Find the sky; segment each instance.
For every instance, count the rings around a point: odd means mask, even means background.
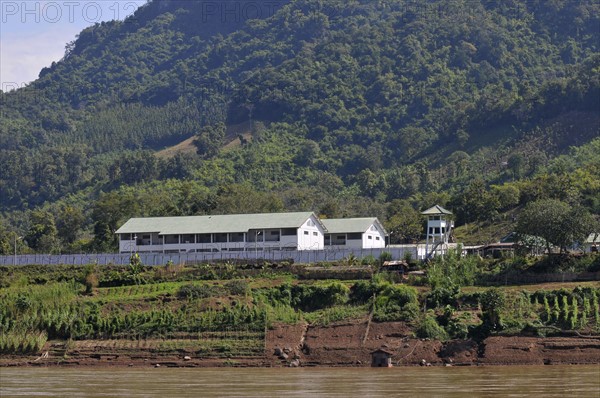
[[[59,61],[64,55],[66,44],[74,40],[79,32],[85,28],[99,22],[117,19],[122,20],[133,13],[138,7],[146,3],[147,0],[0,0],[0,89],[6,92],[23,86],[37,78],[41,69],[50,65],[54,61]]]

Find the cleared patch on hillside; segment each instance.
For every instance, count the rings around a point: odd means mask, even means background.
[[[248,142],[252,141],[253,135],[253,127],[250,121],[238,124],[227,126],[225,140],[224,139],[225,144],[222,146],[222,150],[230,150],[238,147],[242,145],[242,141],[238,138],[241,137]],[[196,147],[194,143],[196,136],[193,136],[173,146],[164,149],[156,153],[156,156],[162,158],[171,158],[178,154],[196,154]]]

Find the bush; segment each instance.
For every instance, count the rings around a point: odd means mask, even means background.
[[[427,294],[426,298],[427,308],[436,308],[448,305],[456,306],[457,297],[460,292],[459,287],[455,285],[451,285],[446,287],[437,287],[433,289]]]
[[[236,280],[232,280],[225,284],[225,288],[228,290],[231,295],[238,295],[243,296],[247,295],[250,289],[249,290],[249,285],[247,281],[242,279],[238,279]]]
[[[415,319],[418,315],[419,311],[418,302],[418,291],[413,287],[402,285],[396,285],[386,284],[379,294],[376,299],[374,307],[374,319],[381,322],[388,321],[407,321]]]
[[[181,299],[187,299],[189,300],[201,298],[207,298],[212,296],[215,294],[215,290],[211,286],[205,285],[200,285],[188,284],[183,286],[179,289],[177,293],[177,297]]]
[[[496,288],[492,288],[484,292],[481,296],[480,301],[482,312],[483,325],[489,330],[501,330],[502,326],[501,311],[503,310],[505,302],[505,296],[503,292]]]
[[[362,258],[361,263],[361,265],[374,265],[377,263],[377,259],[372,255],[369,255]]]
[[[84,274],[84,283],[86,290],[86,294],[91,294],[95,288],[97,288],[99,284],[98,276],[97,275],[96,268],[95,264],[91,264],[86,267]]]
[[[361,304],[368,302],[377,291],[377,286],[371,281],[360,280],[353,285],[350,289],[350,301],[354,303]]]
[[[28,310],[31,306],[31,301],[29,297],[21,294],[16,298],[15,303],[15,307],[20,311],[24,311]]]
[[[393,258],[391,253],[389,252],[382,252],[379,257],[379,261],[381,265],[382,264],[386,261],[391,261]]]
[[[448,339],[448,335],[446,331],[439,325],[434,317],[428,314],[421,322],[419,326],[416,331],[417,336],[421,338],[427,338],[437,340],[444,341]]]
[[[403,306],[410,303],[418,304],[418,294],[417,290],[413,287],[408,286],[404,285],[387,285],[383,290],[380,295],[380,297],[385,297],[389,300],[396,301],[399,305]]]
[[[291,305],[304,311],[311,311],[346,303],[349,297],[349,288],[339,282],[334,282],[326,286],[310,285],[297,285],[291,287]]]

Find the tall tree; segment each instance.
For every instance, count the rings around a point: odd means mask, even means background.
[[[40,210],[35,210],[31,212],[29,219],[30,226],[25,238],[29,247],[39,252],[46,253],[54,253],[60,250],[60,244],[53,214],[46,211]]]
[[[519,216],[517,222],[516,232],[521,236],[530,235],[541,237],[546,241],[547,252],[551,253],[551,245],[559,247],[561,253],[565,251],[576,242],[581,242],[592,232],[596,229],[597,222],[593,216],[585,209],[579,206],[573,207],[567,203],[554,199],[546,199],[529,203]]]
[[[408,202],[396,200],[392,202],[388,208],[389,212],[393,212],[391,216],[384,222],[386,229],[390,235],[390,243],[411,243],[418,240],[424,232],[423,224],[423,220],[420,213],[411,206]]]
[[[56,226],[58,235],[65,244],[72,244],[76,239],[85,219],[81,209],[71,206],[64,206],[59,212],[56,219]]]

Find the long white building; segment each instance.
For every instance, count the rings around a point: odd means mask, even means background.
[[[386,244],[386,231],[377,218],[326,219],[320,220],[313,212],[298,212],[294,213],[276,213],[173,217],[132,218],[115,232],[119,237],[119,253],[183,253],[259,251],[345,249],[367,249],[384,248]]]
[[[116,233],[119,237],[119,252],[124,253],[136,252],[169,253],[222,252],[280,250],[322,250],[324,246],[324,236],[326,229],[318,217],[313,212],[297,212],[295,213],[276,213],[204,216],[136,218],[129,219]]]

